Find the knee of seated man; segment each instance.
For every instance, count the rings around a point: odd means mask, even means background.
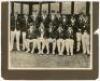
[[[61,39],[57,39],[57,44],[60,40]]]
[[[56,42],[56,39],[52,39],[53,42]]]
[[[51,38],[48,38],[47,41],[50,42],[51,40]]]

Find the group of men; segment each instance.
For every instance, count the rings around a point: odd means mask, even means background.
[[[74,51],[75,47],[77,52],[79,52],[82,48],[83,53],[86,54],[90,54],[90,45],[89,28],[90,30],[89,23],[89,17],[86,15],[82,13],[76,16],[73,14],[68,15],[57,12],[52,11],[51,13],[47,13],[46,11],[42,11],[41,13],[35,10],[36,11],[33,11],[31,15],[25,14],[18,14],[17,12],[13,14],[11,14],[10,23],[11,21],[11,26],[10,30],[11,30],[10,34],[11,40],[10,47],[11,49],[9,50],[13,50],[14,48],[14,40],[16,37],[16,47],[17,51],[23,50],[27,52],[30,52],[34,54],[37,47],[38,51],[38,54],[44,54],[44,50],[46,47],[46,54],[56,54],[56,48],[58,51],[58,55],[63,55],[64,51],[66,51],[66,54],[69,55],[73,55],[74,53]],[[20,38],[22,38],[22,50],[21,47]],[[50,50],[52,47],[52,51]]]

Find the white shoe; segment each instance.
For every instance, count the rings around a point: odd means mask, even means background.
[[[25,51],[28,53],[30,50]]]
[[[17,49],[17,51],[20,51],[20,49]]]
[[[69,53],[66,54],[69,56]]]
[[[55,55],[55,52],[51,53],[54,55]]]
[[[41,54],[44,54],[42,49]]]
[[[43,52],[41,51],[39,51],[38,54],[43,54]]]
[[[73,56],[73,53],[71,53],[71,56]]]
[[[31,51],[31,55],[32,54],[35,52]]]
[[[86,52],[83,52],[83,54],[86,54]]]
[[[64,55],[61,53],[59,53],[59,55]]]
[[[79,52],[79,49],[75,50],[78,52]]]
[[[48,51],[47,54],[50,54]]]

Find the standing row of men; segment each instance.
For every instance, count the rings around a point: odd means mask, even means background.
[[[46,46],[47,54],[50,54],[50,44],[52,44],[52,54],[55,54],[56,46],[57,46],[58,51],[59,55],[63,55],[64,49],[66,48],[67,55],[71,54],[72,55],[73,55],[73,51],[75,47],[75,41],[76,43],[76,50],[77,52],[81,50],[81,46],[83,50],[84,55],[85,53],[89,54],[90,53],[89,42],[89,21],[88,16],[87,16],[83,14],[79,14],[76,18],[75,15],[67,16],[64,14],[60,14],[59,12],[55,13],[53,10],[52,13],[48,14],[44,10],[41,14],[37,12],[39,11],[34,11],[33,10],[32,15],[20,14],[19,16],[16,12],[14,15],[11,15],[11,45],[11,50],[13,50],[14,46],[14,39],[16,36],[16,48],[19,52],[20,50],[20,36],[22,32],[22,50],[27,50],[27,52],[31,51],[31,53],[33,53],[35,52],[35,48],[38,48],[38,53],[40,54],[44,54],[44,49]],[[30,50],[30,43],[32,43],[32,50]]]

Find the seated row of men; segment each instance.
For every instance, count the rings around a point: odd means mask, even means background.
[[[73,51],[75,39],[76,39],[77,43],[77,51],[80,51],[81,46],[82,46],[83,52],[88,54],[90,53],[89,46],[89,40],[88,27],[89,29],[87,22],[88,24],[88,17],[81,13],[77,19],[72,15],[72,16],[69,21],[66,16],[67,15],[62,15],[58,13],[56,14],[52,13],[48,18],[48,14],[44,13],[42,15],[38,15],[38,13],[34,12],[31,16],[26,15],[18,17],[18,15],[16,14],[12,16],[11,17],[11,49],[12,51],[14,43],[14,39],[16,36],[16,45],[18,52],[20,49],[20,43],[19,43],[21,31],[22,33],[22,38],[23,42],[22,47],[23,45],[23,50],[27,49],[27,52],[31,51],[30,50],[30,43],[34,44],[32,46],[31,54],[32,53],[34,53],[35,48],[38,48],[39,54],[44,54],[43,51],[46,46],[47,52],[48,55],[50,52],[49,48],[51,47],[49,45],[51,42],[52,46],[52,54],[55,54],[56,45],[58,50],[59,55],[62,55],[64,50],[64,48],[66,48],[67,54],[68,56],[69,54],[73,55]],[[75,24],[78,23],[78,25]],[[78,18],[78,22],[77,20]],[[68,23],[69,22],[71,23]],[[82,45],[81,44],[82,42]]]

